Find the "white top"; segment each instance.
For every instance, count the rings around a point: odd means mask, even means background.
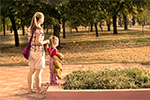
[[[30,51],[39,52],[44,51],[44,46],[36,45],[35,40],[36,42],[36,37],[38,34],[42,34],[41,39],[40,37],[40,41],[43,41],[44,39],[44,34],[43,30],[36,29],[33,35],[33,38],[31,42],[31,46]],[[28,42],[29,42],[32,35],[31,33],[30,35],[30,28],[27,29],[28,35]]]

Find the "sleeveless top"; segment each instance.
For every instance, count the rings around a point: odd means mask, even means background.
[[[30,51],[39,52],[43,51],[42,52],[44,51],[44,46],[36,45],[35,40],[36,42],[36,37],[38,34],[42,34],[41,39],[40,37],[40,41],[43,41],[44,39],[44,34],[43,30],[36,29],[33,35],[33,38],[31,42],[31,46]],[[32,35],[31,33],[30,35],[30,28],[27,29],[28,35],[28,43],[30,39]]]

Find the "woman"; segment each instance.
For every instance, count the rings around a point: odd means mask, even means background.
[[[43,13],[39,12],[36,12],[32,18],[31,24],[29,28],[28,29],[28,39],[29,41],[32,34],[33,32],[33,38],[31,44],[29,59],[29,62],[30,70],[28,74],[28,89],[29,93],[35,92],[33,90],[33,77],[35,72],[36,87],[38,93],[42,92],[41,89],[41,76],[43,69],[44,67],[45,69],[45,55],[44,46],[42,45],[50,43],[49,42],[48,40],[44,41],[44,34],[43,30],[41,26],[41,23],[42,25],[44,21],[44,17]]]

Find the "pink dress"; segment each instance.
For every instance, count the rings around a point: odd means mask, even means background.
[[[49,63],[50,77],[50,84],[53,85],[58,85],[57,80],[57,79],[56,75],[52,72],[51,67],[52,62],[53,60],[53,56],[57,56],[55,55],[59,52],[58,51],[56,48],[52,48],[50,47],[48,48],[47,49],[47,50],[50,56],[50,59],[48,59]]]

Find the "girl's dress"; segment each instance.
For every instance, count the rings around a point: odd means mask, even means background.
[[[47,49],[47,50],[50,56],[49,62],[50,76],[50,84],[53,85],[58,85],[57,80],[57,79],[56,75],[52,72],[51,67],[52,62],[53,60],[53,56],[56,56],[58,52],[59,51],[55,48],[50,47],[48,48]]]

